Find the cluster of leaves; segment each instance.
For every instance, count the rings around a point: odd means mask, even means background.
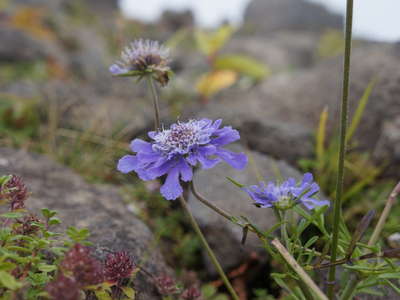
[[[206,32],[202,30],[196,30],[194,35],[197,47],[206,58],[209,65],[210,70],[199,78],[196,85],[198,93],[202,96],[204,101],[207,101],[211,96],[232,85],[237,82],[241,75],[253,81],[260,81],[271,73],[265,65],[252,58],[244,55],[234,54],[220,54],[221,49],[227,44],[235,30],[231,26],[225,25],[213,32]]]
[[[394,183],[391,180],[379,181],[379,177],[383,171],[383,167],[375,165],[370,154],[351,150],[357,148],[357,142],[353,137],[361,121],[374,85],[375,81],[370,82],[359,101],[350,124],[346,139],[349,144],[349,152],[345,161],[346,175],[345,181],[346,191],[343,196],[342,200],[347,208],[344,215],[346,220],[353,220],[355,215],[358,216],[365,214],[368,210],[377,208],[383,203],[376,200],[383,200],[389,192]],[[324,109],[321,114],[319,125],[317,129],[315,145],[315,158],[309,159],[301,159],[299,163],[303,170],[312,172],[315,176],[322,190],[328,193],[329,198],[334,199],[334,194],[336,183],[336,179],[338,168],[337,162],[338,160],[339,138],[336,134],[327,142],[327,135],[328,110]]]
[[[27,189],[19,177],[13,175],[0,177],[0,197],[2,205],[7,205],[11,209],[0,215],[0,220],[2,224],[0,231],[0,295],[1,299],[77,299],[83,299],[84,295],[94,294],[99,299],[132,299],[135,292],[128,284],[130,279],[134,277],[137,271],[130,257],[125,252],[118,252],[109,255],[103,264],[91,256],[88,239],[89,233],[87,229],[68,228],[65,235],[53,231],[55,226],[62,222],[56,217],[57,213],[48,209],[41,209],[41,217],[31,213],[25,209],[24,203],[28,196]]]

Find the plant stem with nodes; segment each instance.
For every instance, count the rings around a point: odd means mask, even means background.
[[[213,264],[217,270],[221,278],[229,292],[234,300],[240,300],[240,299],[233,288],[228,279],[217,259],[214,253],[210,247],[204,236],[201,231],[199,226],[193,216],[189,209],[185,200],[181,195],[179,198],[181,204],[188,216],[192,226],[196,233],[200,239],[210,258]]]
[[[151,91],[153,100],[154,112],[154,123],[155,131],[158,131],[160,128],[160,124],[159,101],[159,97],[156,88],[154,84],[154,80],[151,75],[146,75],[149,88]]]
[[[342,196],[344,181],[344,163],[346,151],[346,137],[348,113],[349,78],[350,76],[350,62],[351,50],[352,34],[353,12],[353,0],[347,0],[346,17],[345,46],[343,80],[343,85],[340,118],[340,142],[337,179],[336,192],[336,198],[334,204],[333,231],[332,237],[331,258],[331,262],[334,263],[337,257],[339,230],[341,216]],[[336,265],[332,265],[330,268],[328,278],[329,283],[328,290],[328,295],[329,299],[334,299],[334,286],[336,271]]]

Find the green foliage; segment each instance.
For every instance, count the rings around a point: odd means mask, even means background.
[[[318,55],[323,58],[327,58],[329,57],[336,56],[343,53],[344,51],[344,39],[343,34],[341,31],[335,30],[332,29],[325,32],[321,37],[318,44],[317,51]]]
[[[324,109],[321,114],[319,124],[316,135],[315,158],[311,159],[303,159],[299,161],[300,166],[306,171],[312,171],[323,191],[327,192],[330,198],[334,200],[334,193],[336,184],[337,164],[338,158],[339,140],[338,136],[333,136],[327,146],[327,134],[328,110]],[[345,186],[346,184],[346,191],[343,195],[343,202],[348,206],[356,205],[360,208],[360,202],[367,203],[371,203],[371,199],[365,196],[366,192],[372,188],[378,190],[387,185],[385,181],[381,183],[377,182],[379,176],[382,172],[382,167],[377,166],[373,163],[369,154],[352,151],[348,153],[345,163],[346,173]],[[352,139],[356,131],[362,120],[362,117],[367,105],[369,97],[375,84],[376,80],[372,80],[367,87],[359,101],[351,121],[346,139],[351,148],[356,146],[356,142]],[[366,205],[363,210],[351,211],[357,214],[362,214],[372,207]],[[353,215],[346,214],[346,218],[351,219]]]
[[[39,131],[40,123],[37,105],[36,101],[32,99],[21,98],[6,94],[0,94],[0,139],[5,139],[9,140],[11,145],[15,146],[23,144],[24,142],[37,136]]]

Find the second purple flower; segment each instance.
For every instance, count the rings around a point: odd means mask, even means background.
[[[229,126],[221,127],[222,120],[213,121],[208,119],[202,119],[200,120],[191,120],[187,122],[178,122],[170,126],[170,128],[155,132],[154,130],[148,134],[152,141],[147,142],[140,139],[136,139],[131,142],[131,149],[137,155],[126,155],[119,160],[118,165],[118,170],[124,173],[135,171],[142,180],[152,180],[166,174],[168,175],[165,182],[161,188],[161,194],[168,200],[173,200],[179,197],[183,192],[180,180],[187,182],[192,180],[193,172],[192,168],[199,163],[205,169],[211,168],[223,160],[236,169],[243,169],[247,163],[247,158],[244,153],[235,153],[229,150],[222,148],[227,145],[241,138],[238,131]]]

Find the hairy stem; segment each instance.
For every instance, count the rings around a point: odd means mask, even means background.
[[[345,46],[344,62],[343,81],[342,99],[340,117],[341,115],[340,128],[340,142],[337,179],[336,190],[336,198],[334,204],[333,231],[331,253],[331,262],[334,263],[337,257],[338,242],[339,232],[339,228],[342,210],[341,207],[344,178],[344,163],[346,151],[346,137],[348,113],[349,78],[350,76],[350,62],[351,50],[352,34],[353,12],[353,0],[347,0],[346,19]],[[336,270],[336,265],[330,267],[328,279],[330,284],[328,287],[328,295],[330,299],[334,299],[334,285]]]
[[[160,128],[160,124],[159,101],[159,97],[156,88],[154,84],[154,81],[151,75],[148,75],[147,78],[149,88],[151,91],[153,99],[154,113],[154,123],[155,131],[158,131]]]
[[[205,205],[213,210],[228,220],[232,222],[233,218],[229,213],[222,209],[216,206],[209,201],[204,197],[198,193],[193,182],[191,182],[191,188],[194,196],[201,202]]]
[[[395,204],[397,196],[400,194],[400,181],[395,187],[389,196],[387,200],[386,204],[382,213],[375,228],[371,237],[368,243],[368,246],[373,246],[378,240],[380,234],[382,230],[389,215],[393,205]]]
[[[210,258],[213,264],[217,270],[221,278],[229,292],[234,300],[240,300],[238,296],[229,281],[227,277],[217,259],[214,253],[210,247],[204,236],[201,231],[198,224],[197,223],[189,209],[184,198],[181,196],[179,199],[181,204],[188,216],[192,226],[196,233],[200,239]]]
[[[315,283],[304,270],[287,250],[280,242],[278,239],[274,239],[271,243],[278,251],[286,262],[297,274],[300,278],[315,295],[318,299],[323,300],[328,300],[327,296],[323,293]]]

